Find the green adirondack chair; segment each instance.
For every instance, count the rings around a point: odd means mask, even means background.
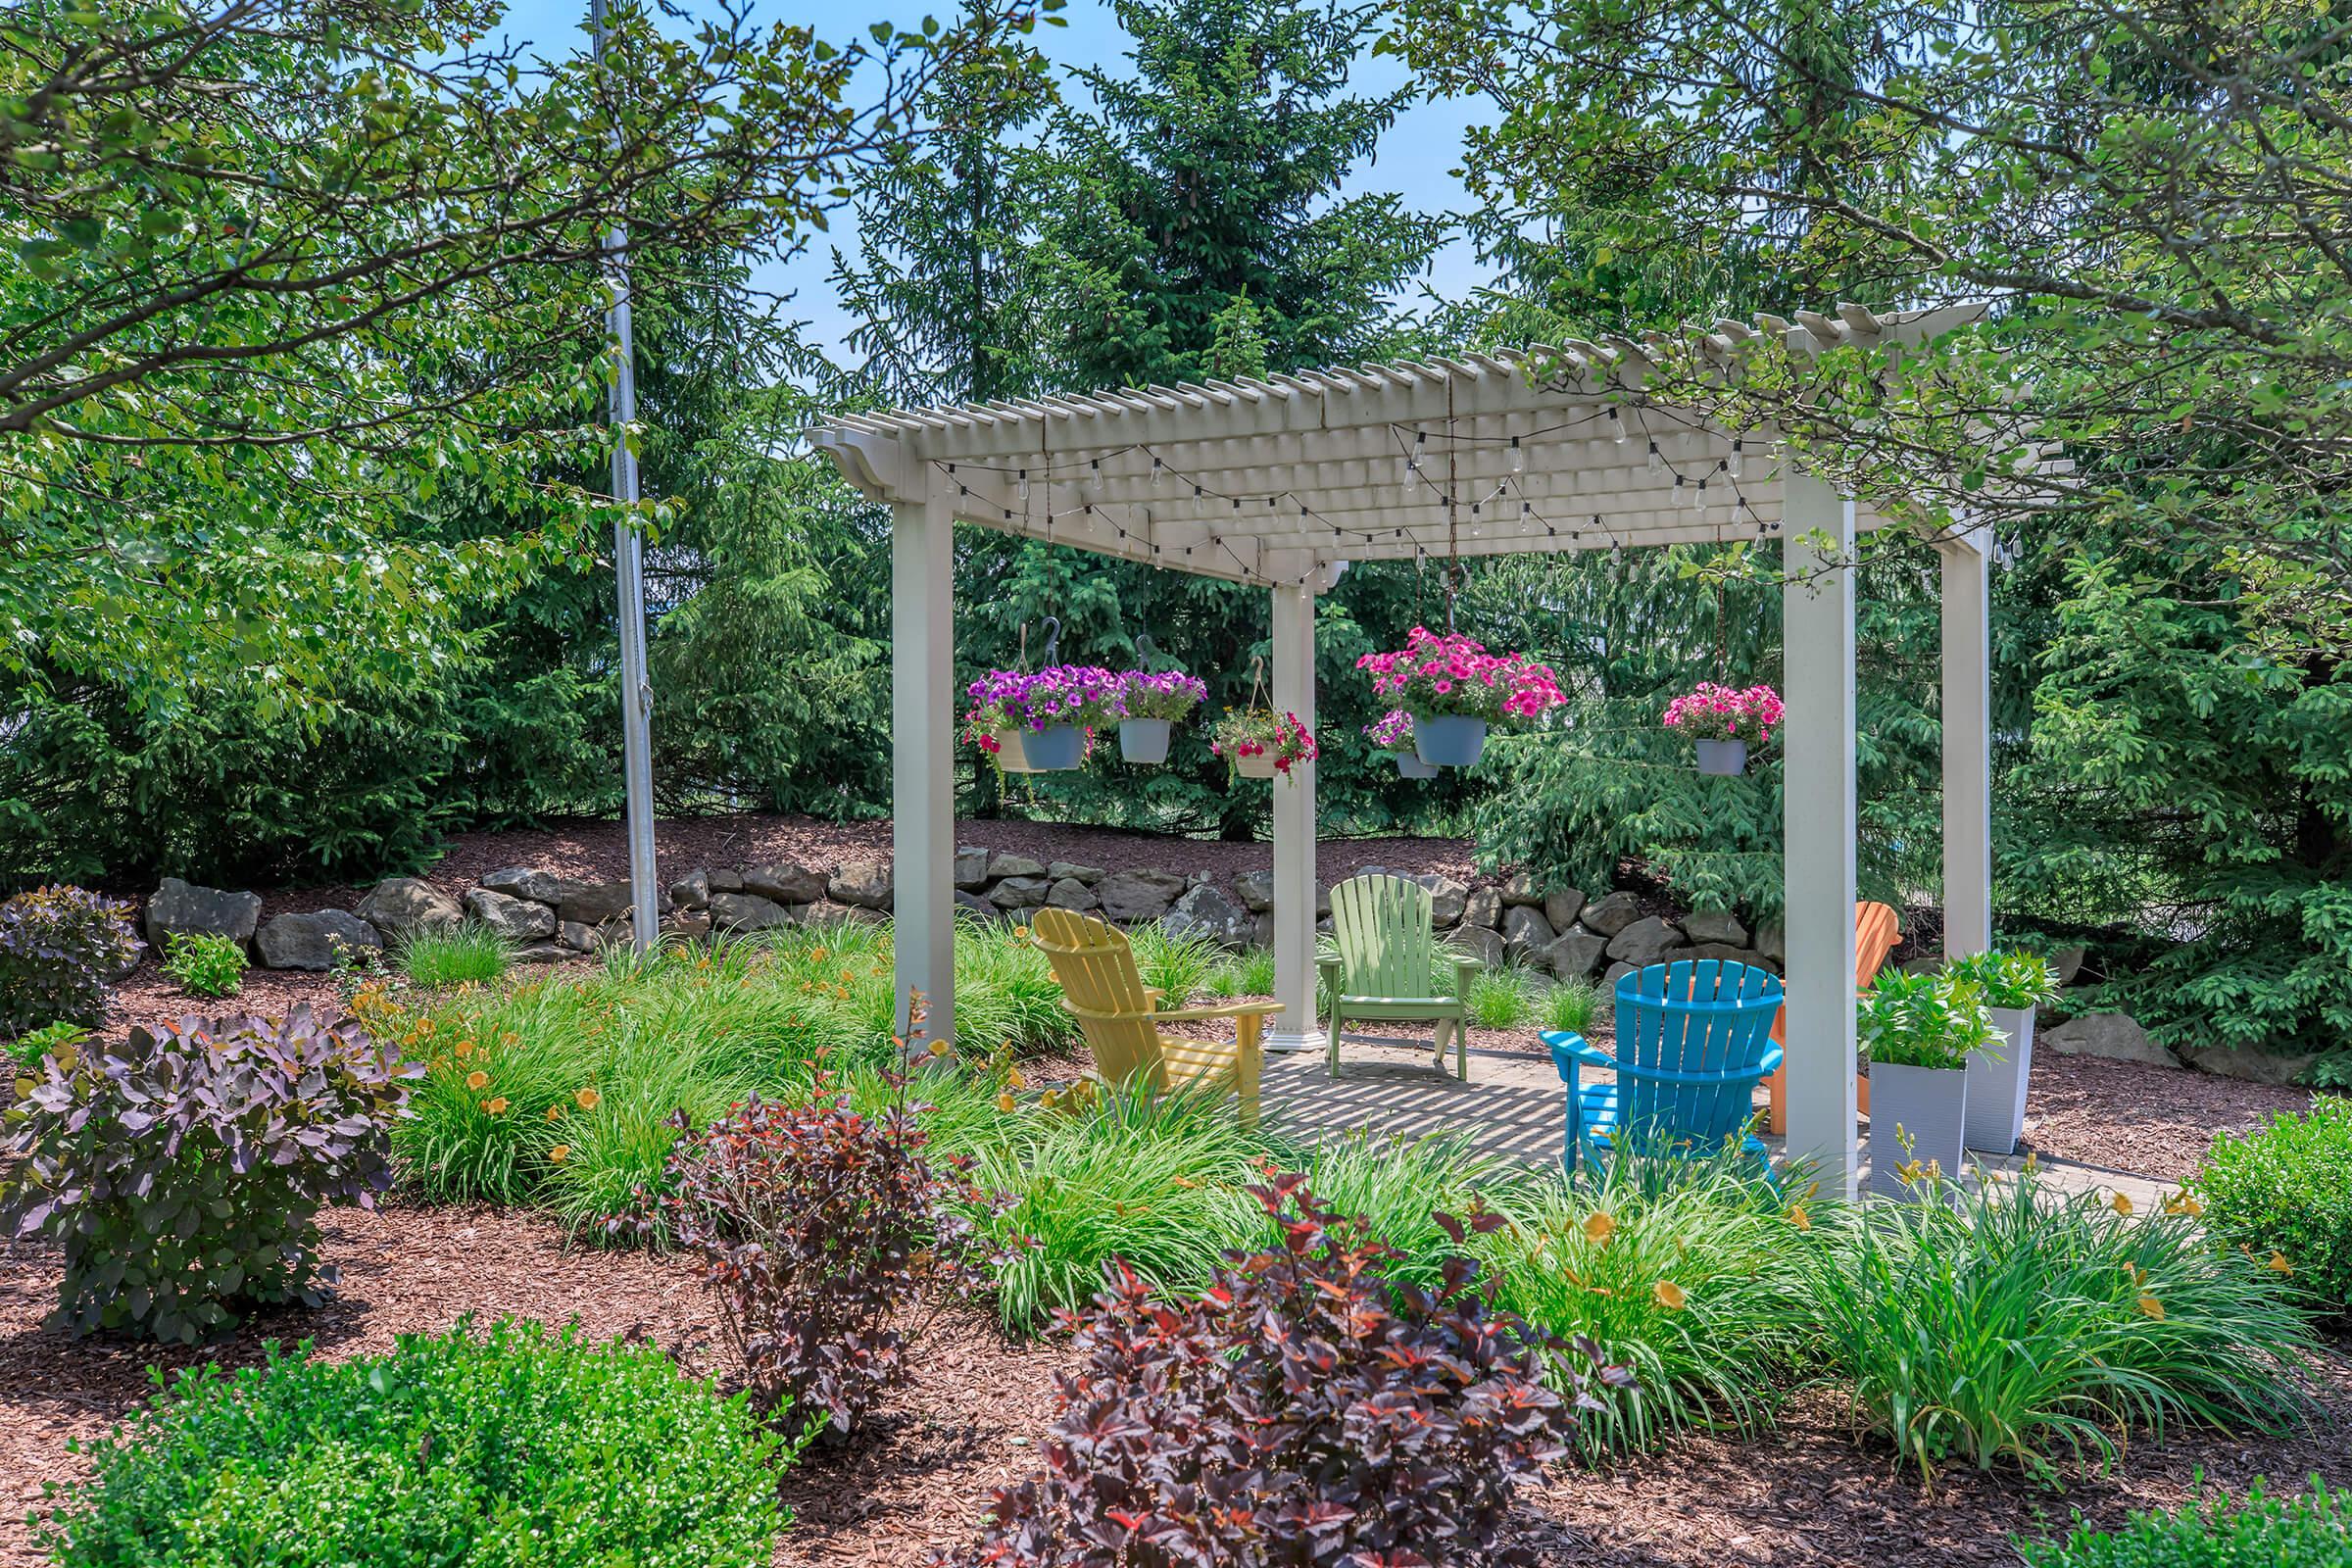
[[[1348,1021],[1431,1020],[1435,1026],[1437,1064],[1443,1066],[1448,1021],[1456,1054],[1456,1072],[1465,1083],[1468,1077],[1465,1025],[1469,986],[1481,960],[1464,956],[1447,963],[1435,943],[1431,892],[1402,876],[1375,874],[1352,877],[1332,889],[1333,950],[1319,960],[1320,976],[1331,998],[1328,1068],[1334,1077],[1338,1073],[1343,1029]],[[1451,966],[1451,995],[1442,993],[1440,973]]]

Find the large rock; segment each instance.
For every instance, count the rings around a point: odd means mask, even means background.
[[[1275,922],[1271,911],[1252,914],[1251,946],[1270,950],[1275,941]]]
[[[1671,956],[1675,961],[1687,958],[1694,960],[1713,959],[1739,963],[1778,974],[1780,968],[1751,949],[1721,943],[1701,943],[1692,946],[1687,950],[1674,952]]]
[[[314,912],[281,914],[259,926],[254,943],[263,965],[274,969],[325,971],[334,967],[338,941],[345,950],[381,949],[382,938],[372,925],[350,911],[331,909]]]
[[[989,879],[990,853],[985,847],[959,846],[956,851],[954,863],[954,881],[956,889],[975,892],[985,887]]]
[[[2283,1055],[2248,1049],[2243,1050],[2223,1046],[2186,1047],[2178,1054],[2190,1066],[2203,1072],[2246,1082],[2284,1087],[2298,1082],[2319,1057],[2317,1053]]]
[[[2065,1054],[2077,1054],[2173,1067],[2182,1065],[2173,1052],[2149,1038],[2137,1021],[2126,1012],[2091,1013],[2037,1031],[2036,1046]]]
[[[701,909],[707,906],[712,891],[710,871],[706,868],[697,868],[670,885],[669,894],[674,906],[687,909]]]
[[[458,903],[417,878],[393,878],[378,884],[362,899],[354,911],[390,941],[420,932],[452,932],[463,923],[464,913]]]
[[[1120,870],[1106,875],[1097,887],[1104,917],[1116,923],[1129,924],[1157,918],[1166,913],[1175,900],[1186,891],[1186,879],[1162,869]]]
[[[577,953],[594,953],[598,945],[595,928],[576,922],[560,922],[558,930],[558,941],[561,946]]]
[[[1440,928],[1449,927],[1459,922],[1463,914],[1469,892],[1468,885],[1460,880],[1438,873],[1425,873],[1413,879],[1431,891],[1434,925]]]
[[[1204,884],[1187,890],[1160,919],[1161,926],[1170,937],[1201,936],[1226,948],[1239,950],[1247,946],[1254,933],[1253,916],[1212,885]]]
[[[168,936],[183,934],[207,934],[224,936],[244,945],[253,942],[263,901],[257,894],[195,886],[177,878],[166,877],[148,903],[145,923],[148,940],[160,953],[165,951]]]
[[[497,893],[549,905],[555,904],[559,897],[559,880],[553,873],[528,867],[511,866],[491,871],[480,878],[480,886]]]
[[[1613,998],[1619,979],[1626,974],[1638,971],[1639,966],[1623,961],[1616,961],[1609,964],[1601,978],[1600,987],[1604,995]]]
[[[1498,889],[1490,885],[1473,889],[1465,900],[1460,924],[1490,929],[1495,928],[1502,917],[1503,900]]]
[[[993,919],[1000,917],[1003,911],[983,896],[959,888],[955,894],[955,902],[957,906],[981,916]]]
[[[1715,944],[1743,947],[1749,942],[1749,932],[1731,911],[1692,911],[1680,921],[1680,927],[1692,945]]]
[[[1045,903],[1053,906],[1083,913],[1100,907],[1100,899],[1092,886],[1082,879],[1075,877],[1062,877],[1053,881],[1048,890]]]
[[[713,893],[736,893],[744,891],[744,874],[740,868],[726,867],[711,867],[707,872],[710,891]]]
[[[1544,950],[1542,962],[1561,980],[1587,979],[1591,977],[1604,956],[1607,940],[1583,929],[1572,929],[1559,937]]]
[[[1632,893],[1619,891],[1591,902],[1581,912],[1580,921],[1587,929],[1606,938],[1612,938],[1641,918],[1640,905]]]
[[[1653,963],[1689,944],[1685,935],[1661,917],[1648,916],[1628,925],[1611,939],[1605,951],[1609,957],[1641,967]]]
[[[820,900],[808,906],[792,909],[791,914],[801,924],[814,926],[836,925],[846,923],[878,924],[888,918],[885,913],[865,906],[845,905],[831,900]]]
[[[659,929],[661,935],[696,940],[711,936],[715,923],[707,908],[697,909],[674,909],[661,918]]]
[[[2086,948],[2081,943],[2058,948],[2050,956],[2050,961],[2057,974],[2056,984],[2062,987],[2073,986],[2080,975],[2086,959]]]
[[[1787,957],[1785,926],[1777,923],[1761,923],[1755,932],[1753,944],[1755,951],[1769,963],[1778,968],[1786,965]]]
[[[547,904],[495,891],[485,887],[477,887],[466,895],[465,906],[468,914],[498,934],[518,944],[555,937],[558,925],[556,910]]]
[[[1465,956],[1475,957],[1489,970],[1503,968],[1507,961],[1504,940],[1498,931],[1479,926],[1464,924],[1446,936],[1446,946]]]
[[[536,964],[560,962],[574,956],[573,951],[566,945],[555,942],[540,942],[526,945],[513,950],[511,956],[514,962]]]
[[[1254,913],[1265,913],[1273,907],[1274,884],[1272,872],[1263,870],[1250,870],[1236,877],[1236,890],[1245,906]]]
[[[1001,852],[992,857],[989,866],[990,878],[1001,879],[1006,877],[1043,878],[1048,872],[1047,865],[1029,857]]]
[[[627,881],[583,882],[564,880],[559,883],[558,904],[561,919],[592,925],[622,919],[632,908],[631,887]],[[657,886],[657,913],[666,912],[671,906],[667,889]]]
[[[987,896],[993,905],[1004,909],[1031,908],[1044,905],[1051,890],[1051,884],[1041,876],[1012,876],[998,881]]]
[[[1511,906],[1535,906],[1544,903],[1544,896],[1530,875],[1524,871],[1510,873],[1498,890],[1498,897],[1503,904]]]
[[[846,863],[828,881],[827,892],[832,899],[846,905],[875,910],[888,910],[893,904],[894,870],[891,861],[860,860]]]
[[[1529,965],[1537,962],[1543,952],[1556,940],[1557,935],[1539,908],[1527,906],[1509,906],[1502,916],[1501,932],[1508,961]]]
[[[827,897],[827,879],[821,871],[787,861],[746,868],[743,874],[741,891],[783,906],[802,906],[815,903]]]
[[[1543,901],[1543,906],[1547,920],[1556,930],[1564,933],[1575,923],[1588,902],[1585,893],[1572,887],[1548,890]]]
[[[722,931],[748,932],[779,928],[795,923],[795,910],[761,895],[750,893],[713,893],[710,900],[707,912],[715,929]],[[569,922],[564,930],[568,941]]]
[[[1103,868],[1063,860],[1055,860],[1048,866],[1045,874],[1050,881],[1073,879],[1091,886],[1100,882],[1104,874]]]

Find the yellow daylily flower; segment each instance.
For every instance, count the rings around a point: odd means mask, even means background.
[[[2133,1203],[2126,1194],[2119,1190],[2112,1196],[2111,1206],[2119,1216],[2131,1216],[2133,1212]]]
[[[548,1152],[548,1156],[553,1163],[563,1163],[567,1159],[569,1152],[568,1146],[560,1144],[551,1148]]]
[[[465,1081],[466,1087],[469,1090],[478,1090],[486,1086],[489,1080],[486,1072],[479,1069],[475,1069],[467,1075]]]
[[[509,1106],[509,1101],[503,1096],[493,1098],[483,1102],[483,1108],[491,1114],[503,1114]]]
[[[2293,1270],[2291,1263],[2280,1252],[2274,1250],[2267,1264],[2269,1269],[2283,1276],[2291,1274]]]
[[[1687,1306],[1688,1298],[1684,1290],[1672,1281],[1660,1280],[1653,1285],[1653,1299],[1661,1306],[1672,1311],[1681,1311]]]
[[[2142,1294],[2137,1299],[2136,1308],[2141,1314],[2157,1321],[2164,1321],[2165,1313],[2162,1304],[2154,1296]]]
[[[1596,1246],[1605,1245],[1616,1233],[1617,1227],[1613,1217],[1604,1210],[1597,1210],[1585,1219],[1582,1229],[1587,1241]]]
[[[593,1110],[601,1102],[601,1094],[595,1088],[587,1087],[576,1092],[573,1098],[574,1102],[583,1110]]]
[[[995,1102],[997,1107],[1002,1113],[1010,1114],[1015,1110],[1017,1103],[1012,1094],[1008,1091],[1000,1093]]]
[[[1802,1205],[1791,1206],[1787,1217],[1789,1223],[1800,1232],[1809,1231],[1812,1227],[1808,1214]]]

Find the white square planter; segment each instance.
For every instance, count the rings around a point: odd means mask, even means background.
[[[1972,1052],[1966,1068],[1967,1092],[1964,1142],[1969,1149],[2004,1155],[2013,1152],[2022,1135],[2034,1043],[2035,1007],[1990,1009],[1992,1019],[2006,1040],[1991,1052]]]
[[[1871,1068],[1870,1192],[1878,1196],[1916,1200],[1921,1189],[1904,1185],[1897,1169],[1908,1161],[1935,1162],[1947,1178],[1957,1176],[1961,1168],[1969,1075],[1964,1068],[1929,1068],[1873,1062]]]

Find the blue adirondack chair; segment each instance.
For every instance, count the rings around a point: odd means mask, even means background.
[[[1616,1057],[1600,1053],[1572,1032],[1546,1031],[1543,1035],[1566,1088],[1564,1164],[1572,1173],[1585,1147],[1603,1156],[1614,1148],[1631,1147],[1649,1152],[1707,1155],[1737,1138],[1751,1156],[1762,1161],[1765,1147],[1749,1133],[1753,1085],[1780,1066],[1784,1052],[1769,1036],[1785,996],[1782,981],[1762,968],[1710,959],[1655,964],[1622,975],[1615,986]],[[1612,1071],[1616,1082],[1578,1086],[1582,1065]]]

